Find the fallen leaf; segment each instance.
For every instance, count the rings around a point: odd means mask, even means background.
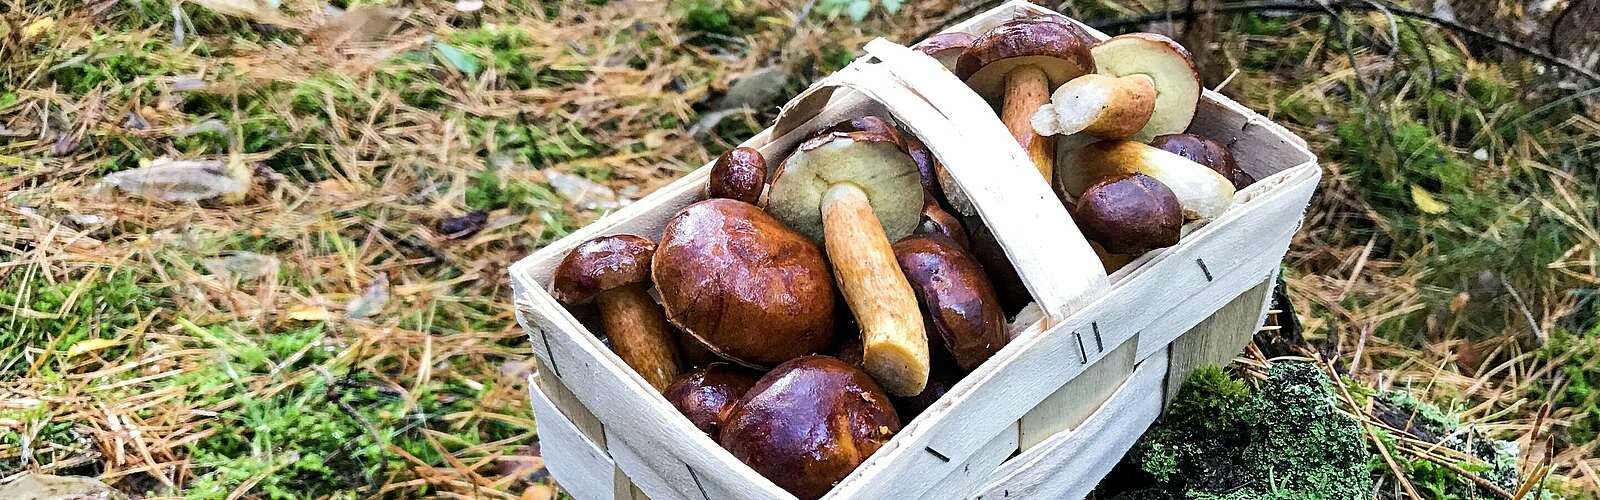
[[[481,230],[487,221],[487,213],[481,210],[475,210],[462,216],[447,218],[441,221],[438,227],[440,233],[444,234],[449,239],[459,239],[469,237]]]
[[[483,8],[484,4],[483,0],[457,0],[455,4],[455,9],[460,12],[468,13],[475,12]]]
[[[1430,214],[1442,214],[1448,212],[1450,208],[1448,205],[1440,201],[1431,193],[1417,185],[1412,185],[1410,189],[1411,198],[1418,208],[1424,212]]]
[[[129,497],[94,478],[75,476],[59,476],[35,473],[26,473],[19,478],[0,486],[0,498],[19,500],[99,499],[124,500]]]
[[[263,0],[187,0],[187,1],[224,15],[244,18],[256,22],[288,27],[293,27],[295,23],[279,11],[277,5]]]
[[[324,307],[306,304],[293,307],[285,314],[289,319],[299,321],[325,321],[331,318],[331,313]]]
[[[223,277],[231,277],[240,280],[250,280],[274,274],[278,271],[280,260],[274,257],[243,251],[237,251],[222,256],[203,259],[201,263],[212,275]]]
[[[382,311],[389,299],[389,281],[387,274],[379,273],[375,279],[361,296],[349,302],[346,307],[346,318],[359,319],[370,317]]]
[[[177,202],[195,202],[221,196],[242,198],[249,188],[249,172],[238,173],[232,164],[227,165],[215,160],[173,160],[162,158],[151,162],[148,166],[109,174],[100,181],[104,185],[113,186],[135,196]]]
[[[480,65],[476,57],[449,44],[441,42],[434,43],[434,52],[441,59],[462,73],[470,75],[475,75],[480,69]]]
[[[618,208],[623,204],[618,201],[616,193],[608,187],[596,183],[580,176],[547,169],[545,172],[550,184],[559,195],[581,208],[587,210],[611,209]]]
[[[56,21],[52,18],[42,18],[29,24],[22,29],[22,40],[28,40],[37,37],[42,34],[49,31],[55,27]]]
[[[90,352],[101,350],[110,347],[118,345],[120,343],[110,339],[94,338],[77,342],[70,347],[67,354],[68,358],[75,357]]]
[[[402,8],[392,8],[367,4],[353,7],[330,18],[324,24],[313,31],[312,36],[320,46],[329,48],[354,43],[368,42],[377,40],[389,34],[398,27],[411,10]]]

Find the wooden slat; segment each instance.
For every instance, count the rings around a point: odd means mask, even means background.
[[[598,418],[578,400],[576,396],[549,371],[546,362],[535,356],[536,374],[529,377],[552,405],[590,441],[603,449],[606,445],[604,427]]]
[[[1018,450],[1017,434],[1015,427],[1006,429],[975,453],[961,466],[942,479],[929,483],[926,490],[908,495],[904,498],[931,499],[954,499],[965,498],[977,490],[987,479],[993,475],[994,471]]]
[[[614,434],[608,437],[607,450],[619,470],[627,475],[619,476],[618,500],[652,499],[657,500],[701,500],[705,498],[694,484],[694,478],[688,474],[686,469],[676,474],[652,468],[631,443]],[[692,495],[685,495],[683,488],[687,488]]]
[[[1057,433],[1077,427],[1103,405],[1131,374],[1135,366],[1137,339],[1130,339],[1117,346],[1103,346],[1103,349],[1112,349],[1111,353],[1042,401],[1020,420],[1019,433],[1020,450],[1027,451]],[[1102,349],[1092,338],[1084,338],[1085,349],[1097,350]]]
[[[600,500],[614,498],[614,463],[599,446],[589,440],[556,408],[534,382],[530,380],[529,393],[536,420],[541,453],[546,462],[546,466],[562,488],[580,500]]]
[[[1084,498],[1134,444],[1161,412],[1160,388],[1164,377],[1166,360],[1156,356],[1141,363],[1128,380],[1102,408],[1075,430],[1059,434],[1002,465],[1003,474],[985,486],[975,498],[992,499],[1059,499],[1074,500]]]
[[[1273,276],[1269,274],[1265,280],[1239,296],[1169,344],[1169,366],[1165,392],[1168,404],[1183,383],[1194,370],[1203,365],[1227,365],[1243,349],[1260,327],[1264,318],[1262,304],[1265,297],[1269,296],[1275,283]]]

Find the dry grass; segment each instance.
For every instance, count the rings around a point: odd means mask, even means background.
[[[323,28],[331,17],[310,1],[284,2],[285,27],[249,22],[183,3],[183,42],[174,44],[172,9],[165,0],[0,0],[0,192],[0,290],[0,479],[31,471],[98,476],[126,491],[197,497],[343,495],[508,497],[549,495],[523,386],[528,351],[512,318],[504,267],[601,213],[575,206],[549,184],[554,175],[578,176],[634,198],[703,163],[772,119],[772,107],[734,113],[703,135],[692,131],[737,76],[773,64],[792,70],[784,96],[843,63],[872,35],[906,40],[958,9],[949,1],[920,2],[860,24],[817,17],[792,28],[801,1],[537,2],[490,0],[480,13],[457,13],[447,2],[395,2],[394,28],[374,36]],[[1408,387],[1495,435],[1520,439],[1529,472],[1544,464],[1580,489],[1600,491],[1595,442],[1566,440],[1570,428],[1600,428],[1594,405],[1555,404],[1596,367],[1592,291],[1596,282],[1595,157],[1600,125],[1564,107],[1517,122],[1528,109],[1564,94],[1519,61],[1489,62],[1463,57],[1465,41],[1425,28],[1428,50],[1456,59],[1464,74],[1510,89],[1518,98],[1464,105],[1465,117],[1420,105],[1417,47],[1388,51],[1383,17],[1350,15],[1373,39],[1350,45],[1350,57],[1312,21],[1255,16],[1235,21],[1218,42],[1227,68],[1241,69],[1228,88],[1310,139],[1324,155],[1327,181],[1289,260],[1292,290],[1313,340],[1354,375],[1379,387]],[[1468,161],[1480,147],[1492,156],[1473,175],[1508,180],[1484,191],[1448,179],[1423,182],[1458,210],[1445,217],[1423,214],[1372,187],[1410,174],[1438,178],[1393,143],[1354,144],[1336,128],[1380,113],[1393,123],[1418,123],[1452,161]],[[102,176],[160,156],[242,162],[255,173],[251,190],[239,204],[144,201],[95,186]],[[276,257],[278,265],[259,276],[241,276],[205,262],[242,252]],[[1148,12],[1160,4],[1077,2],[1070,10],[1088,19]],[[382,280],[389,299],[371,317],[346,318],[348,306]],[[441,234],[440,223],[476,210],[487,215],[481,231],[465,236]],[[1458,100],[1473,93],[1464,78],[1446,74],[1435,91]],[[1449,247],[1471,232],[1497,243],[1459,257]],[[1508,264],[1495,256],[1522,240],[1542,250],[1509,254],[1536,260]],[[1489,215],[1455,217],[1479,197],[1502,208]],[[478,71],[460,67],[435,45],[442,42],[475,60]],[[1391,82],[1366,97],[1352,82],[1358,74]],[[1541,348],[1525,316],[1565,351]],[[1477,270],[1518,294],[1477,286]],[[1527,238],[1526,233],[1533,219],[1558,236]],[[215,119],[223,131],[185,134]]]

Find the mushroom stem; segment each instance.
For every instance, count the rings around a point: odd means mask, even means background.
[[[1051,93],[1049,77],[1043,69],[1033,65],[1022,65],[1007,73],[1002,104],[1002,121],[1018,142],[1026,151],[1036,167],[1047,182],[1053,179],[1054,158],[1055,150],[1053,137],[1036,134],[1031,121],[1032,117],[1040,108],[1049,102]]]
[[[1033,121],[1035,131],[1050,136],[1083,133],[1099,138],[1117,139],[1131,137],[1144,128],[1154,113],[1157,93],[1153,80],[1149,76],[1140,74],[1117,77],[1097,74],[1086,74],[1064,84],[1053,93],[1051,103],[1038,109]]]
[[[854,184],[841,183],[830,186],[823,198],[822,209],[825,247],[837,282],[862,331],[864,368],[891,394],[909,396],[921,393],[927,383],[930,367],[928,344],[917,300],[897,261],[892,248],[863,190]]]
[[[597,298],[604,327],[618,356],[659,391],[669,386],[678,376],[680,367],[672,333],[660,308],[648,294],[643,283],[635,283],[600,292]]]

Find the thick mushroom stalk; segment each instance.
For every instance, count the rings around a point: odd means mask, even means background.
[[[991,101],[1000,101],[1002,121],[1026,151],[1046,182],[1053,178],[1055,148],[1053,139],[1034,130],[1031,119],[1037,110],[1049,102],[1052,89],[1072,79],[1093,71],[1095,62],[1089,50],[1090,36],[1075,24],[1053,17],[1037,17],[1014,20],[1000,25],[974,39],[958,60],[956,72],[977,92]]]
[[[552,292],[557,299],[568,304],[582,304],[592,300],[598,303],[603,325],[617,355],[658,390],[663,390],[677,378],[680,367],[672,330],[668,326],[661,309],[647,293],[651,261],[656,245],[648,239],[633,235],[600,236],[579,245],[560,264],[553,279]]]
[[[912,396],[922,391],[930,369],[927,340],[913,292],[897,264],[890,242],[910,234],[921,217],[924,198],[916,165],[890,134],[872,131],[832,132],[809,140],[785,161],[770,189],[768,212],[794,229],[823,242],[839,288],[862,330],[864,368],[891,393]]]
[[[1114,37],[1098,44],[1091,51],[1096,66],[1095,73],[1079,76],[1056,89],[1048,105],[1036,109],[1031,119],[1033,128],[1039,133],[1049,135],[1069,135],[1081,133],[1100,139],[1134,138],[1145,142],[1159,135],[1183,132],[1194,118],[1202,91],[1197,71],[1187,50],[1173,40],[1157,34],[1135,33]]]

